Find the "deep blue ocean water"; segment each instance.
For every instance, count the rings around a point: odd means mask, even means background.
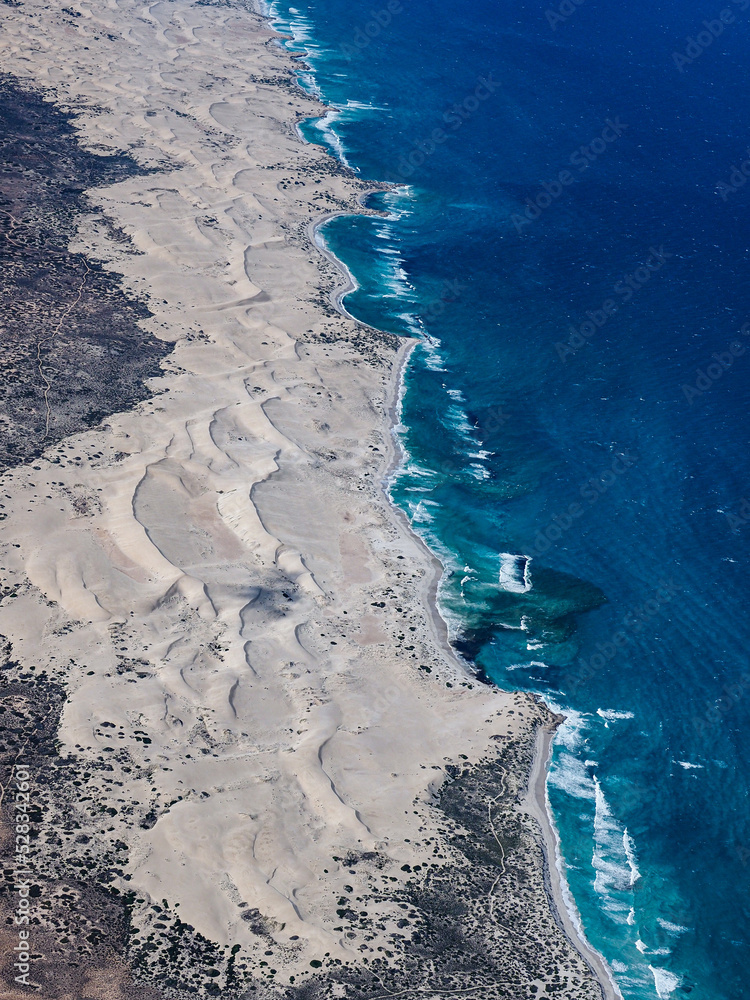
[[[569,882],[587,937],[607,957],[624,997],[722,1000],[744,996],[750,935],[750,780],[746,763],[750,726],[750,624],[747,613],[750,524],[750,181],[750,103],[747,99],[750,1],[668,0],[646,2],[478,0],[469,7],[435,0],[322,0],[297,4],[271,0],[273,18],[308,52],[302,84],[321,93],[332,111],[302,128],[307,139],[326,145],[365,178],[390,180],[401,187],[370,199],[388,218],[337,218],[321,236],[358,278],[346,308],[373,326],[422,336],[406,375],[400,436],[405,458],[390,493],[447,566],[439,600],[459,648],[500,686],[536,691],[568,717],[556,741],[549,788]]]

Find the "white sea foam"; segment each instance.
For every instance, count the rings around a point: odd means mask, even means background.
[[[687,770],[696,769],[703,769],[705,765],[692,763],[687,761],[675,761],[678,765]]]
[[[410,515],[413,522],[420,524],[428,524],[434,522],[434,516],[427,508],[431,506],[435,507],[440,505],[428,500],[424,499],[415,504],[409,504]]]
[[[346,110],[362,110],[384,112],[386,109],[380,106],[376,106],[368,102],[362,102],[348,99],[345,105],[337,105]]]
[[[413,204],[417,197],[417,190],[413,185],[403,184],[389,190],[382,195],[382,202],[389,212],[388,221],[398,221],[414,213]]]
[[[380,255],[383,265],[380,276],[380,284],[385,288],[388,298],[394,298],[407,301],[413,306],[413,289],[404,266],[404,262],[399,252],[392,244],[376,247],[376,251]],[[393,241],[395,237],[392,230],[382,230],[376,234],[380,239]],[[415,324],[416,319],[411,311],[403,315]]]
[[[455,431],[473,444],[474,443],[473,428],[464,410],[459,406],[454,403],[448,406],[446,410],[446,420],[444,421],[449,428]]]
[[[473,477],[479,480],[485,480],[489,478],[490,474],[486,467],[477,462],[469,464],[469,468]]]
[[[599,708],[596,714],[608,721],[612,721],[632,719],[634,718],[634,714],[632,712],[628,711],[606,710]]]
[[[631,890],[640,876],[636,861],[635,846],[628,833],[614,816],[598,779],[594,774],[593,779],[595,794],[594,841],[592,864],[595,871],[594,888],[601,898],[603,907],[614,917],[625,918],[625,912],[621,893]]]
[[[421,337],[424,338],[427,336],[425,333],[420,319],[411,312],[404,312],[398,314],[397,318],[402,322],[409,335],[416,339]]]
[[[591,716],[573,709],[565,708],[549,700],[550,709],[555,712],[566,716],[565,722],[557,731],[555,737],[556,745],[564,747],[571,752],[577,750],[585,741],[585,734],[590,724]]]
[[[431,491],[434,487],[437,481],[437,476],[435,470],[421,464],[413,458],[404,446],[403,452],[404,466],[402,473],[407,476],[410,482],[406,489],[410,492],[415,492],[422,493]]]
[[[512,664],[504,669],[511,671],[520,670],[528,670],[535,668],[549,669],[549,665],[541,661],[531,660],[525,663]]]
[[[548,780],[551,785],[576,799],[591,801],[595,800],[595,792],[589,771],[581,760],[577,756],[562,750],[557,756]]]
[[[501,589],[514,593],[527,593],[532,587],[530,570],[532,559],[524,555],[499,552],[500,564],[498,578],[498,582]]]
[[[523,617],[519,625],[514,625],[506,622],[502,623],[502,628],[507,631],[519,631],[523,632],[527,631],[527,622]]]
[[[667,1000],[681,983],[680,978],[673,973],[667,970],[654,967],[650,965],[648,966],[654,977],[654,983],[659,1000]]]
[[[289,8],[290,17],[286,18],[280,13],[278,5],[274,0],[268,0],[264,4],[266,15],[286,34],[291,35],[294,44],[304,48],[307,54],[306,62],[312,66],[315,57],[322,55],[324,50],[316,44],[312,22],[308,17],[296,8]],[[302,88],[322,100],[322,94],[318,86],[313,73],[305,71],[301,64],[297,64],[297,78]]]
[[[433,371],[438,371],[442,372],[446,371],[444,358],[439,349],[441,345],[437,338],[431,336],[426,338],[422,341],[421,348],[422,361],[426,368]]]
[[[675,934],[679,934],[687,932],[688,928],[684,926],[670,922],[658,916],[657,920],[658,924],[664,929],[670,933]]]
[[[637,866],[637,861],[634,844],[626,828],[623,833],[623,844],[631,874],[630,875],[630,883],[631,887],[635,885],[636,881],[642,876]]]

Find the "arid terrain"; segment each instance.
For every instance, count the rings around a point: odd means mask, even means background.
[[[400,371],[411,345],[353,322],[330,305],[342,273],[310,241],[310,224],[335,211],[357,211],[366,185],[299,138],[294,125],[322,108],[296,88],[292,64],[263,19],[242,5],[122,0],[51,10],[38,0],[24,0],[4,11],[7,189],[2,237],[12,266],[4,276],[9,372],[2,403],[8,433],[3,453],[0,630],[2,634],[3,788],[12,790],[19,764],[30,772],[30,987],[13,979],[14,918],[21,898],[13,863],[13,798],[4,797],[3,996],[66,997],[376,997],[432,994],[512,998],[542,994],[577,1000],[614,995],[597,955],[581,956],[553,898],[554,845],[545,824],[544,792],[529,782],[542,730],[556,721],[541,704],[482,684],[450,650],[433,602],[439,566],[384,497],[383,482],[395,458],[391,429]]]

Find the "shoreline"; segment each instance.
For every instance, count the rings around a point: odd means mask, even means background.
[[[123,287],[146,297],[152,311],[146,327],[175,348],[141,404],[48,449],[34,465],[8,470],[0,633],[8,637],[1,695],[35,705],[54,690],[62,708],[54,730],[28,745],[44,831],[35,848],[41,896],[64,901],[33,926],[34,972],[50,996],[85,995],[149,998],[235,995],[251,983],[258,1000],[335,995],[360,1000],[384,985],[427,990],[435,975],[452,990],[562,982],[576,1000],[593,1000],[600,988],[552,917],[533,840],[519,827],[513,796],[527,778],[532,736],[547,714],[529,698],[479,684],[437,634],[439,611],[429,596],[443,567],[383,494],[383,475],[394,456],[393,417],[405,360],[413,346],[321,308],[334,264],[309,246],[309,224],[331,210],[356,211],[363,184],[334,171],[329,153],[290,136],[296,115],[309,117],[322,106],[301,93],[267,23],[241,8],[118,0],[110,9],[78,0],[73,14],[30,0],[6,15],[9,72],[74,112],[78,140],[97,150],[132,151],[148,175],[89,193],[91,215],[79,220],[74,246],[122,277]],[[488,840],[485,789],[500,801],[509,845],[528,878],[496,878],[501,857]],[[119,952],[87,950],[78,980],[76,946],[104,925],[119,928]],[[481,946],[451,965],[444,943],[474,936]],[[105,216],[129,236],[127,247],[97,230]],[[506,912],[524,923],[510,940],[499,919]],[[71,884],[85,894],[85,907],[64,906]],[[428,939],[433,973],[410,943]],[[424,885],[442,886],[437,904]],[[456,898],[471,905],[456,917]]]
[[[547,784],[555,734],[559,723],[539,723],[536,731],[532,763],[528,776],[528,789],[522,807],[538,822],[545,858],[545,884],[550,904],[567,938],[591,969],[601,987],[603,1000],[622,1000],[622,995],[613,979],[606,959],[586,938],[579,917],[575,921],[571,916],[569,906],[576,905],[562,870],[564,864],[559,837],[547,790]],[[491,688],[502,690],[475,667],[456,652],[450,643],[448,625],[440,611],[438,591],[445,566],[425,541],[412,529],[405,512],[391,500],[386,481],[400,463],[395,428],[399,423],[398,408],[411,352],[417,346],[416,342],[404,346],[399,362],[395,367],[389,412],[391,424],[391,437],[394,441],[393,453],[383,485],[384,497],[398,518],[424,548],[433,565],[434,574],[424,597],[432,614],[436,638],[451,656],[461,664],[472,679]],[[553,712],[542,699],[541,704],[548,714]]]
[[[563,862],[560,840],[548,795],[547,784],[557,726],[539,725],[536,735],[533,761],[528,780],[528,794],[523,805],[539,824],[545,854],[547,873],[546,883],[550,902],[567,937],[589,966],[600,984],[604,1000],[622,1000],[622,995],[613,978],[606,959],[586,938],[579,915],[573,920],[569,907],[577,905],[562,870]],[[382,483],[382,490],[385,500],[405,527],[423,547],[433,566],[433,577],[426,591],[426,602],[430,610],[436,638],[446,649],[447,654],[465,666],[467,675],[489,687],[498,687],[470,661],[464,659],[450,644],[448,623],[440,611],[438,595],[441,580],[447,569],[439,557],[411,526],[405,511],[392,500],[387,483],[404,458],[395,432],[400,420],[399,408],[405,391],[405,379],[411,353],[419,345],[419,340],[404,337],[406,344],[401,348],[393,371],[388,409],[393,450]],[[311,242],[344,275],[345,283],[330,292],[331,303],[343,316],[369,329],[374,329],[351,314],[343,304],[343,298],[359,286],[348,266],[317,238],[320,229],[331,219],[349,214],[344,212],[337,212],[312,223],[309,230]],[[369,194],[369,190],[357,198],[365,212],[364,201]],[[307,52],[297,54],[298,61],[304,61]],[[272,24],[273,20],[271,13],[261,12]],[[314,73],[314,69],[308,65],[307,72]],[[542,702],[546,710],[551,713],[549,706]],[[319,94],[319,99],[325,104],[323,96]]]
[[[556,723],[552,727],[541,725],[536,735],[534,756],[524,807],[537,821],[542,837],[546,862],[546,882],[551,903],[566,935],[592,969],[602,988],[604,1000],[622,1000],[622,995],[614,981],[605,958],[587,940],[576,911],[577,920],[572,918],[569,907],[576,904],[561,868],[564,863],[561,853],[559,838],[547,791],[547,779],[551,761]]]
[[[333,212],[311,221],[308,227],[308,236],[312,245],[342,276],[343,282],[335,285],[329,290],[328,298],[333,308],[342,316],[364,329],[382,336],[385,332],[358,319],[346,309],[343,303],[344,297],[351,292],[357,290],[359,286],[347,265],[331,251],[327,247],[320,232],[323,226],[333,219],[346,217],[354,213],[340,212]],[[375,211],[368,210],[364,204],[364,199],[380,188],[371,188],[360,194],[357,199],[362,215],[378,215]],[[300,142],[308,142],[301,135]]]
[[[405,389],[404,381],[411,354],[421,341],[415,337],[397,335],[402,343],[398,350],[391,374],[389,391],[386,396],[388,441],[390,452],[381,480],[381,491],[386,503],[402,526],[422,548],[425,556],[432,564],[432,577],[426,592],[425,603],[431,615],[436,641],[443,646],[448,657],[459,662],[470,679],[494,687],[493,683],[482,680],[470,661],[464,659],[450,644],[448,624],[439,609],[438,593],[445,566],[424,540],[412,529],[405,512],[391,499],[388,484],[402,460],[402,451],[396,436],[396,428],[400,422],[399,409]],[[327,247],[322,237],[318,239],[319,230],[332,219],[354,214],[345,212],[334,212],[312,221],[307,229],[311,245],[343,276],[343,283],[334,286],[329,293],[329,301],[339,314],[364,329],[382,335],[383,331],[364,322],[349,312],[343,304],[344,296],[360,287],[348,266]],[[361,214],[376,215],[380,213],[367,209],[363,202],[369,195],[384,188],[372,187],[358,195],[357,201],[362,210]],[[271,22],[271,15],[261,14]],[[300,142],[309,141],[300,135]]]

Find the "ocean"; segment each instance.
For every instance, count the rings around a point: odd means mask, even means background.
[[[456,647],[500,687],[534,691],[567,717],[557,736],[548,787],[570,889],[587,938],[606,956],[623,997],[723,1000],[743,995],[750,935],[750,798],[746,748],[750,739],[750,623],[747,610],[750,526],[750,104],[746,98],[750,0],[614,3],[610,0],[479,0],[470,7],[431,0],[328,0],[290,5],[274,0],[268,10],[294,50],[307,50],[299,81],[330,104],[329,114],[301,126],[306,139],[325,145],[363,178],[393,182],[394,189],[369,198],[387,217],[337,217],[318,233],[358,281],[345,308],[370,325],[421,338],[405,374],[398,435],[404,459],[389,485],[390,494],[446,566],[438,598]]]

